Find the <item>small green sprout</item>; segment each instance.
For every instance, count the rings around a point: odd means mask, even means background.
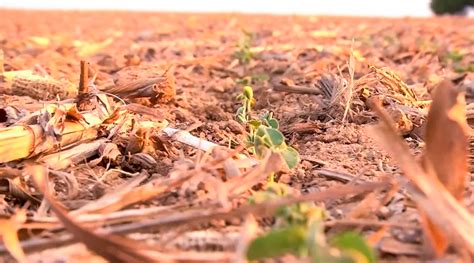
[[[287,253],[291,253],[301,257],[309,257],[312,262],[357,262],[371,263],[375,262],[375,254],[372,249],[359,234],[352,232],[345,232],[337,235],[328,241],[326,239],[323,222],[327,214],[325,210],[309,202],[280,207],[275,215],[276,219],[273,229],[262,235],[254,239],[249,245],[247,252],[247,260],[256,260],[280,256]],[[291,196],[294,192],[287,185],[278,183],[269,183],[264,190],[256,192],[249,200],[252,203],[260,203],[269,201],[283,197]]]
[[[454,66],[454,71],[458,73],[470,72],[474,72],[474,63],[471,63],[466,66],[463,66],[458,64]]]
[[[464,53],[460,51],[456,50],[454,50],[447,53],[444,58],[444,62],[452,65],[454,71],[458,73],[470,72],[474,72],[474,64],[473,62],[467,63],[463,62],[464,57]]]
[[[248,86],[248,85],[261,83],[265,81],[269,80],[269,76],[266,74],[259,74],[255,75],[247,76],[237,80],[236,83],[241,85]]]
[[[237,121],[245,125],[247,125],[249,132],[246,139],[246,146],[259,158],[264,157],[266,149],[275,152],[280,153],[289,168],[291,169],[295,167],[299,161],[299,153],[294,149],[286,144],[284,135],[279,130],[279,124],[277,119],[273,118],[273,113],[269,112],[257,119],[251,116],[252,107],[255,103],[255,100],[253,96],[253,89],[249,86],[245,86],[241,94],[239,94],[237,98],[242,101],[242,106],[238,108],[236,116]]]
[[[461,62],[464,56],[462,53],[457,50],[453,50],[453,51],[448,52],[445,57],[446,60],[450,60],[456,63],[459,62]]]
[[[252,34],[248,32],[244,32],[244,35],[243,39],[239,42],[237,46],[238,50],[234,53],[234,57],[237,58],[242,65],[248,64],[252,59],[254,56],[253,52],[250,49],[251,44],[253,36]]]

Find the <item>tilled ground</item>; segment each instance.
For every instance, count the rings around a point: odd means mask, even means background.
[[[244,85],[251,85],[256,93],[255,116],[271,111],[280,123],[280,128],[291,146],[298,150],[302,160],[295,169],[278,173],[275,180],[289,185],[300,193],[318,192],[344,184],[354,184],[400,177],[400,172],[390,158],[377,147],[366,129],[376,123],[376,117],[367,104],[373,97],[382,100],[415,154],[423,148],[422,131],[431,91],[441,79],[450,79],[469,89],[474,87],[474,26],[472,19],[448,17],[424,19],[399,19],[279,16],[223,14],[180,14],[89,12],[47,12],[0,10],[0,48],[4,54],[4,71],[32,70],[60,81],[79,83],[79,62],[86,59],[97,72],[95,84],[98,89],[143,78],[158,77],[171,68],[175,91],[171,98],[158,101],[124,100],[145,106],[167,121],[169,127],[185,130],[198,137],[225,146],[235,147],[243,144],[245,128],[234,119],[240,102],[236,98]],[[148,179],[171,178],[198,163],[206,161],[198,150],[170,139],[163,139],[145,154],[153,159],[149,167],[131,157],[144,149],[130,150],[130,137],[121,134],[112,140],[123,157],[120,161],[100,161],[88,167],[87,163],[98,156],[88,157],[85,163],[79,163],[61,170],[75,175],[78,184],[74,198],[69,198],[63,181],[59,180],[54,186],[58,197],[68,209],[77,209],[119,189],[141,175]],[[382,260],[415,261],[420,259],[421,241],[417,210],[402,188],[383,204],[367,198],[346,198],[323,203],[332,220],[349,219],[363,220],[357,228],[369,236],[379,229],[369,223],[376,221],[403,226],[393,227],[375,245]],[[234,252],[242,221],[237,220],[214,220],[198,227],[177,229],[159,234],[152,232],[130,235],[134,239],[153,241],[160,245],[163,252],[178,253],[191,250]],[[198,178],[186,185],[129,207],[134,209],[187,204],[191,207],[209,203],[209,191],[197,182]],[[93,260],[83,245],[76,244],[62,248],[49,247],[41,252],[29,254],[31,261],[44,262]],[[0,106],[26,107],[50,98],[43,98],[3,94],[0,99]],[[4,193],[1,197],[0,212],[9,217],[12,208],[24,205],[24,201]],[[245,51],[239,44],[249,44],[252,56],[246,64],[236,53]],[[17,161],[4,164],[21,170],[24,163]],[[48,236],[63,232],[47,229],[39,235]],[[0,82],[3,93],[11,93],[6,82]],[[340,226],[329,228],[328,235],[346,228]],[[307,88],[313,92],[295,93],[295,88]],[[243,195],[231,202],[237,206],[247,195]],[[382,199],[386,195],[376,191],[374,199]],[[35,205],[28,208],[32,214],[39,213]],[[468,190],[467,203],[472,201]],[[33,234],[25,233],[25,239]]]

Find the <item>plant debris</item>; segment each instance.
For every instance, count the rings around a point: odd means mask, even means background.
[[[454,17],[407,19],[221,14],[182,14],[115,12],[69,12],[0,10],[0,16],[10,23],[0,24],[0,257],[2,262],[75,262],[85,260],[120,262],[243,262],[249,260],[334,262],[398,262],[434,259],[470,262],[474,259],[472,153],[473,95],[473,24],[468,18]]]

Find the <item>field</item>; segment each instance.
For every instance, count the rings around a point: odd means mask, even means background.
[[[0,92],[0,234],[4,236],[0,248],[1,261],[12,262],[26,258],[32,262],[101,262],[108,261],[219,262],[242,261],[246,258],[273,256],[268,262],[318,261],[347,257],[354,262],[415,262],[430,258],[437,252],[448,262],[467,262],[474,251],[474,242],[469,235],[473,208],[473,178],[468,173],[468,142],[474,94],[474,24],[472,19],[456,17],[386,19],[380,18],[274,16],[267,15],[25,11],[0,10]],[[442,233],[441,241],[422,237],[426,218],[430,218]],[[446,201],[436,175],[462,206]],[[431,158],[435,172],[416,170],[425,158]],[[441,87],[438,106],[430,106],[437,87]],[[312,236],[317,240],[311,247],[305,240]],[[304,229],[302,242],[294,230]],[[464,90],[459,97],[447,91]],[[289,246],[274,241],[288,239]],[[451,246],[444,254],[443,242]],[[389,137],[394,128],[399,136]],[[425,245],[433,240],[435,249]],[[259,235],[261,243],[251,242]]]

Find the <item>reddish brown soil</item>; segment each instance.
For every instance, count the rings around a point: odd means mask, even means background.
[[[461,18],[399,19],[279,16],[223,14],[170,14],[148,13],[82,12],[48,12],[0,10],[0,47],[5,55],[5,71],[32,69],[40,67],[56,79],[66,79],[74,83],[79,83],[79,60],[86,59],[98,68],[103,75],[99,77],[98,82],[114,78],[131,70],[146,75],[159,75],[171,65],[175,65],[176,95],[170,102],[153,106],[169,121],[171,127],[186,129],[193,127],[191,133],[221,145],[228,145],[229,141],[242,142],[242,127],[233,118],[240,103],[235,99],[243,87],[239,80],[249,76],[268,76],[266,80],[254,80],[251,84],[255,91],[257,115],[270,111],[274,112],[289,143],[299,151],[302,160],[295,170],[277,175],[278,180],[304,193],[320,191],[348,182],[333,179],[323,171],[336,171],[360,182],[380,180],[384,176],[399,178],[399,171],[387,155],[383,154],[367,133],[366,127],[375,123],[376,117],[365,104],[362,94],[364,88],[383,95],[384,86],[377,81],[359,82],[354,86],[354,98],[350,116],[343,121],[344,106],[323,107],[317,102],[329,100],[323,96],[277,92],[272,88],[283,78],[290,79],[298,86],[314,87],[323,74],[334,74],[349,80],[348,63],[352,47],[355,55],[355,79],[359,80],[371,72],[368,65],[390,69],[414,90],[420,100],[430,98],[429,92],[441,78],[462,79],[464,84],[474,79],[474,72],[458,73],[456,68],[474,66],[474,24],[471,19]],[[403,262],[419,260],[420,240],[420,229],[394,229],[387,234],[388,242],[379,244],[378,250],[382,259]],[[390,201],[362,218],[398,223],[417,224],[418,216],[413,204],[401,191]],[[102,193],[114,191],[114,187],[128,180],[126,177],[110,176],[100,188],[90,184],[90,175],[83,174],[79,181],[82,187],[76,200],[64,200],[69,208],[80,207],[82,201],[93,200]],[[162,152],[157,167],[148,171],[156,176],[167,176],[181,153],[190,158],[197,153],[191,148],[173,141],[170,155]],[[239,65],[233,55],[245,31],[253,34],[251,44],[256,56],[246,65]],[[74,47],[74,41],[101,42],[109,39],[113,41],[106,47],[81,57]],[[81,261],[73,255],[87,255],[83,247],[52,250],[52,259],[40,262],[49,262],[62,258],[72,262]],[[325,203],[333,218],[343,218],[358,203],[345,201]],[[405,137],[415,153],[419,153],[423,142],[414,129],[406,132]],[[174,204],[176,196],[165,196],[153,202],[157,204]],[[41,46],[31,37],[41,37],[51,40],[48,45]],[[1,99],[3,106],[13,100],[27,100],[4,95]],[[464,54],[458,63],[447,57],[455,52]],[[31,255],[31,260],[37,260],[47,252]],[[94,168],[96,174],[104,173],[106,167]],[[130,58],[136,58],[135,66]],[[147,236],[136,236],[143,240]],[[364,233],[374,233],[373,229]]]

